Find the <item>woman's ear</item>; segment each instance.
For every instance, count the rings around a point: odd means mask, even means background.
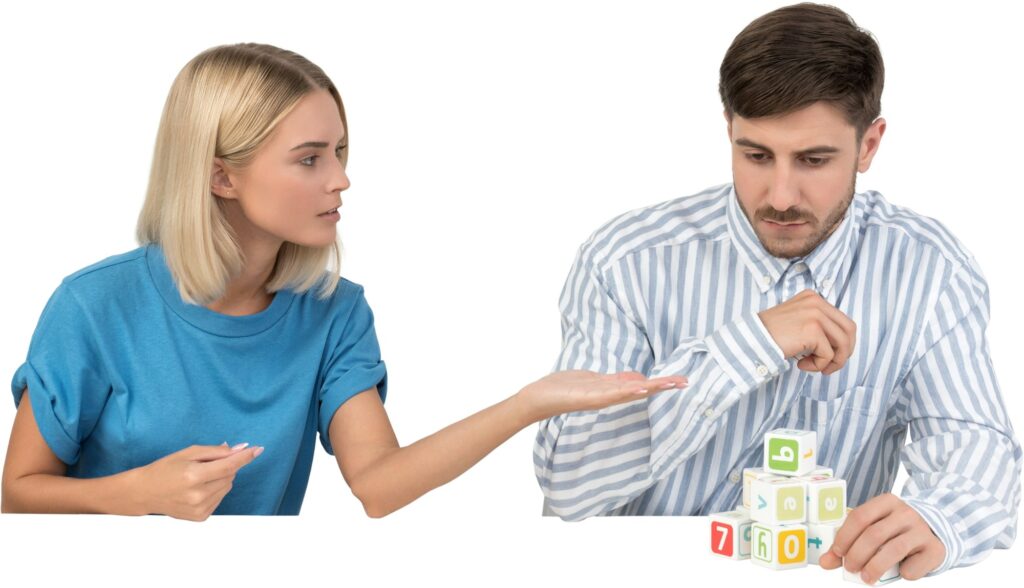
[[[217,196],[227,199],[236,199],[237,195],[228,175],[226,166],[221,158],[214,157],[211,173],[211,183],[210,190]]]

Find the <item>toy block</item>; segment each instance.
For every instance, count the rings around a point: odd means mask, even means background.
[[[751,487],[751,500],[750,517],[755,521],[770,524],[780,524],[801,523],[806,520],[806,484],[798,478],[778,477],[755,479]]]
[[[873,585],[880,585],[890,583],[900,579],[899,564],[897,563],[887,570]],[[844,580],[860,584],[867,584],[860,578],[860,572],[856,573],[851,573],[845,569],[845,562],[844,560],[843,575]]]
[[[788,429],[776,429],[766,434],[764,440],[764,471],[778,475],[799,476],[808,474],[817,467],[815,458],[816,448],[816,432]]]
[[[710,515],[711,525],[711,552],[717,555],[732,559],[742,560],[750,558],[750,531],[752,522],[747,514],[739,511],[729,511]]]
[[[762,478],[775,477],[775,475],[764,471],[764,468],[744,468],[743,475],[742,506],[750,510],[750,486],[753,480]]]
[[[842,523],[808,523],[807,544],[807,555],[808,563],[818,565],[820,556],[829,550]]]
[[[777,525],[754,522],[751,527],[751,561],[758,565],[775,569],[787,569],[807,566],[807,528],[804,524],[788,525]]]
[[[835,477],[833,469],[828,467],[818,466],[805,475],[812,476],[820,476]]]
[[[806,484],[807,500],[807,522],[815,523],[841,522],[846,516],[846,480],[839,478],[833,478],[822,476],[806,476],[798,478]]]

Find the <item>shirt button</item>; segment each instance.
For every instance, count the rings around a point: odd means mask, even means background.
[[[832,283],[832,281],[833,280],[825,278],[827,279],[822,280],[821,284],[823,289],[829,289]]]
[[[758,364],[756,368],[757,374],[763,377],[768,375],[769,371],[767,367],[762,364]]]
[[[807,269],[807,267],[804,263],[800,262],[800,263],[795,264],[792,269],[797,273],[801,273]]]
[[[763,275],[762,278],[762,283],[766,286],[772,285],[771,284],[772,280],[770,275]]]
[[[709,418],[714,416],[714,410],[709,408],[704,411],[704,416]]]
[[[739,483],[741,479],[741,477],[739,473],[735,471],[733,471],[729,476],[730,483],[731,482],[735,484],[735,483]]]

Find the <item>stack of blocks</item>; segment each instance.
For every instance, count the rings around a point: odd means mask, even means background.
[[[821,555],[828,551],[846,515],[846,480],[834,477],[832,469],[815,465],[816,432],[777,428],[764,436],[764,468],[746,468],[743,472],[742,506],[735,510],[711,515],[711,550],[715,554],[732,559],[750,559],[756,564],[775,569],[804,568],[808,563],[817,564]],[[877,583],[885,583],[899,578],[898,565],[884,573]],[[860,582],[860,576],[844,571],[844,579]]]

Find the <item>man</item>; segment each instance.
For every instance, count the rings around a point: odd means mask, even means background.
[[[545,496],[545,511],[573,521],[594,515],[703,514],[733,509],[740,500],[743,468],[761,466],[763,433],[781,427],[817,431],[819,462],[847,481],[851,511],[820,565],[830,569],[843,565],[871,583],[896,563],[909,580],[978,562],[993,548],[1007,548],[1015,537],[1022,454],[1003,405],[985,339],[990,304],[986,280],[972,255],[940,223],[889,203],[878,192],[855,193],[856,172],[867,172],[887,125],[879,116],[884,66],[876,41],[836,7],[802,4],[779,9],[754,20],[735,38],[721,65],[720,91],[732,150],[733,183],[621,215],[598,230],[580,248],[561,295],[563,349],[555,368],[688,376],[689,388],[610,408],[556,416],[541,423],[534,450],[535,471]],[[901,460],[910,475],[900,497],[889,494]]]

